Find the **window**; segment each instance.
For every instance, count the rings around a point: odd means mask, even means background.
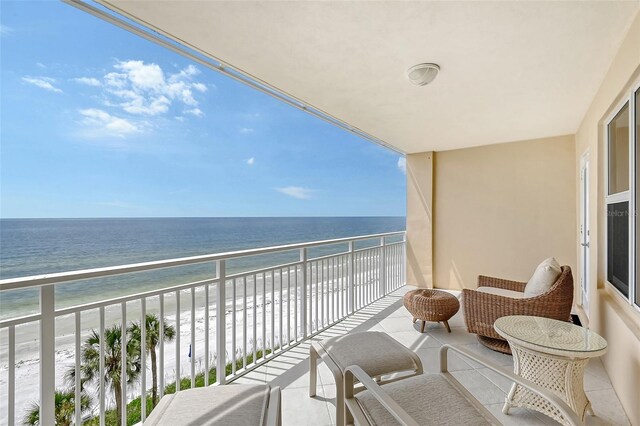
[[[628,201],[617,203],[607,205],[607,251],[608,255],[607,264],[607,279],[612,284],[625,296],[629,296],[629,204]]]
[[[625,104],[621,111],[617,114],[608,126],[608,132],[609,144],[608,151],[609,155],[608,194],[611,195],[622,193],[629,190],[629,105]]]
[[[640,219],[637,214],[640,209],[637,192],[640,187],[640,150],[638,143],[640,120],[640,87],[636,86],[635,90],[630,93],[622,105],[607,123],[606,131],[607,141],[607,167],[606,174],[607,180],[606,213],[606,272],[607,280],[630,302],[640,308],[640,290],[636,277],[640,276],[640,260],[637,255],[640,251]]]
[[[608,125],[607,131],[608,139],[608,186],[607,213],[607,280],[625,296],[629,298],[629,179],[629,106],[627,102],[615,116]]]

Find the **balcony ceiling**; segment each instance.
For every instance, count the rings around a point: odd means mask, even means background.
[[[640,5],[638,1],[586,2],[303,2],[145,1],[109,0],[102,3],[167,35],[197,48],[408,153],[451,149],[575,133]],[[408,68],[421,62],[435,62],[441,66],[440,76],[431,84],[423,87],[413,86],[404,75]]]

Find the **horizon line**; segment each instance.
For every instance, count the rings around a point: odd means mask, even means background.
[[[342,215],[338,216],[117,216],[95,217],[0,217],[0,220],[83,220],[106,219],[237,219],[244,218],[248,219],[289,218],[373,218],[406,218],[406,215],[379,215],[363,216],[357,215],[351,216],[347,215],[345,216]]]

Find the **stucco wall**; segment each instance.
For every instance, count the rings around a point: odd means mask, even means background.
[[[575,149],[573,136],[556,137],[435,153],[434,179],[434,287],[455,289],[475,288],[478,274],[490,275],[526,281],[540,261],[550,256],[556,257],[561,264],[567,264],[575,269],[576,260],[575,243],[576,198],[575,175]]]
[[[416,154],[407,155],[407,222],[406,226],[407,234],[407,284],[425,288],[431,288],[433,280],[432,250],[433,188],[433,153],[427,152]]]
[[[605,368],[610,377],[614,388],[632,424],[640,424],[640,405],[638,401],[640,386],[640,313],[636,311],[606,283],[605,234],[606,229],[604,200],[605,194],[605,119],[612,113],[624,94],[629,92],[630,85],[640,79],[640,14],[638,14],[605,77],[576,134],[576,165],[584,152],[589,152],[591,170],[590,177],[590,195],[591,261],[589,267],[592,285],[589,290],[590,307],[588,312],[582,312],[583,321],[589,324],[590,328],[599,333],[608,341],[609,351],[603,358]]]

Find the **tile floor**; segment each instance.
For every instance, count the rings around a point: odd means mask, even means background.
[[[426,372],[438,372],[438,348],[445,343],[457,344],[479,353],[500,365],[512,367],[512,357],[489,350],[477,343],[475,336],[466,331],[461,310],[449,322],[452,332],[448,333],[442,324],[428,323],[424,334],[419,333],[419,322],[412,324],[410,315],[402,303],[402,295],[413,288],[406,286],[358,312],[311,339],[320,340],[352,331],[365,331],[370,330],[383,331],[416,352],[421,358]],[[308,352],[310,341],[306,341],[278,356],[268,363],[238,379],[233,383],[269,383],[282,388],[282,418],[284,426],[323,425],[335,425],[335,385],[332,375],[324,364],[320,363],[317,396],[313,398],[308,397]],[[512,408],[508,416],[502,414],[501,408],[512,383],[488,369],[450,353],[449,369],[455,377],[505,425],[558,425],[551,418],[536,412],[519,408]],[[585,390],[593,406],[596,416],[587,416],[587,425],[630,425],[600,360],[595,358],[588,365],[585,378]]]

